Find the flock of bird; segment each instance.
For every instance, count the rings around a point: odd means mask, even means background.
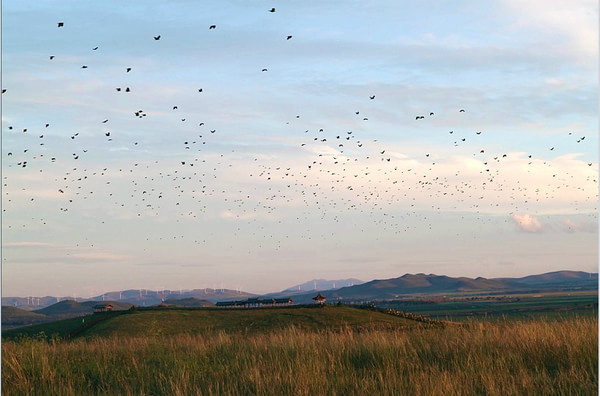
[[[436,227],[435,215],[446,212],[465,213],[535,213],[537,206],[555,199],[560,194],[587,192],[586,202],[573,201],[573,207],[597,201],[595,168],[574,173],[553,167],[550,161],[528,154],[518,156],[483,146],[486,131],[450,131],[438,141],[447,146],[444,153],[434,152],[407,155],[378,138],[372,129],[348,130],[334,124],[307,129],[300,112],[280,127],[293,132],[294,154],[274,160],[233,150],[222,150],[228,141],[216,122],[194,120],[194,128],[176,136],[181,141],[175,152],[167,156],[145,155],[145,139],[131,139],[112,123],[112,114],[103,114],[85,126],[86,133],[53,130],[52,120],[36,125],[6,125],[3,133],[15,135],[4,159],[6,170],[3,180],[5,222],[8,229],[47,226],[57,221],[56,212],[63,216],[88,216],[89,207],[105,216],[89,228],[119,223],[115,219],[157,220],[156,227],[147,228],[142,238],[150,245],[166,239],[180,239],[200,245],[208,243],[213,231],[191,231],[182,225],[189,220],[201,228],[203,223],[220,215],[225,221],[236,220],[231,230],[234,240],[248,239],[256,248],[271,247],[277,249],[293,238],[313,240],[336,239],[339,224],[365,234],[374,231],[394,235],[415,231],[418,223],[426,230]],[[194,119],[194,114],[182,111],[178,103],[174,103],[160,115],[134,107],[122,110],[133,118],[151,120],[172,112],[173,129]],[[376,92],[364,96],[364,107],[348,110],[348,124],[372,122],[368,103],[377,103]],[[528,165],[543,181],[542,186],[514,180],[514,169],[520,168],[527,172]],[[420,125],[445,114],[435,109],[412,116]],[[14,218],[10,216],[11,208],[27,199],[29,217]],[[98,159],[115,149],[116,144],[126,148],[120,158],[103,163]],[[455,153],[474,159],[469,166],[451,159],[458,147],[473,151]],[[135,85],[120,84],[112,89],[114,94],[123,95],[135,92]],[[51,193],[35,195],[36,183],[53,185]],[[263,221],[295,226],[295,234],[287,228],[268,227]],[[586,137],[569,134],[564,140],[584,144]],[[120,65],[123,74],[136,74],[136,65]],[[40,200],[55,206],[53,213],[41,212]],[[457,107],[452,112],[461,117],[469,117],[469,109]],[[58,148],[72,148],[70,157],[60,156]],[[163,228],[164,221],[175,221],[181,228]],[[60,20],[56,26],[68,35],[68,24]],[[19,86],[10,86],[1,93],[7,98]],[[163,33],[147,38],[160,46]],[[54,63],[61,54],[45,54],[46,59]],[[77,244],[95,244],[83,234]],[[204,88],[193,87],[194,94],[206,95]],[[217,24],[205,27],[218,35]],[[94,63],[85,63],[80,69],[93,69]],[[289,41],[296,36],[289,34],[281,38]],[[101,52],[102,47],[94,45],[91,50]],[[358,225],[366,220],[372,227]],[[277,13],[276,8],[264,12]],[[260,72],[270,71],[265,66]]]

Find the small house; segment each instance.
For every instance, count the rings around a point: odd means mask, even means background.
[[[111,304],[98,304],[93,307],[93,312],[96,313],[107,312],[112,311],[114,310],[114,306]]]

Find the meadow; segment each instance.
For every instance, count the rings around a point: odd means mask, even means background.
[[[2,392],[6,395],[53,394],[60,395],[414,395],[597,395],[598,383],[598,327],[596,317],[587,315],[565,318],[495,321],[470,321],[454,324],[405,326],[406,319],[398,318],[402,326],[356,326],[352,323],[324,328],[288,325],[252,332],[212,329],[207,331],[133,334],[111,330],[67,340],[29,337],[16,341],[4,339],[2,347]],[[115,316],[115,324],[130,317],[139,320],[143,314]],[[312,312],[336,312],[335,307]],[[282,315],[273,309],[271,315]]]

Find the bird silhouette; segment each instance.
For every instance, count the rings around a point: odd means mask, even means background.
[[[157,41],[160,40],[161,36],[162,35],[157,35],[159,36],[153,36],[155,41],[156,39]]]
[[[64,22],[58,22],[58,26],[59,28],[64,26]]]
[[[371,96],[368,97],[372,100],[375,99],[375,95],[373,95]]]
[[[210,25],[209,28],[209,30],[214,29],[216,29],[216,25]]]
[[[275,8],[272,8],[268,11],[272,13],[276,12],[276,9]]]
[[[286,39],[289,40],[292,38],[292,35],[288,35]]]

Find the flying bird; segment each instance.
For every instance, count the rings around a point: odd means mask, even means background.
[[[58,22],[58,26],[59,28],[64,26],[64,22]]]
[[[99,47],[97,46],[91,49],[95,51],[96,49],[97,51]]]
[[[375,99],[375,95],[373,95],[371,96],[368,97],[372,100]]]
[[[292,38],[292,35],[288,35],[286,39],[289,40]]]
[[[133,68],[130,67],[126,68],[126,72],[130,72],[132,69]]]
[[[50,55],[52,56],[49,56],[50,60],[52,60],[56,57],[54,55]]]
[[[272,8],[268,11],[272,13],[276,12],[276,9],[275,8]]]
[[[153,36],[154,38],[154,40],[160,40],[161,36],[162,35],[157,35],[159,36]]]
[[[209,30],[214,29],[216,29],[216,25],[210,25],[209,28]]]

